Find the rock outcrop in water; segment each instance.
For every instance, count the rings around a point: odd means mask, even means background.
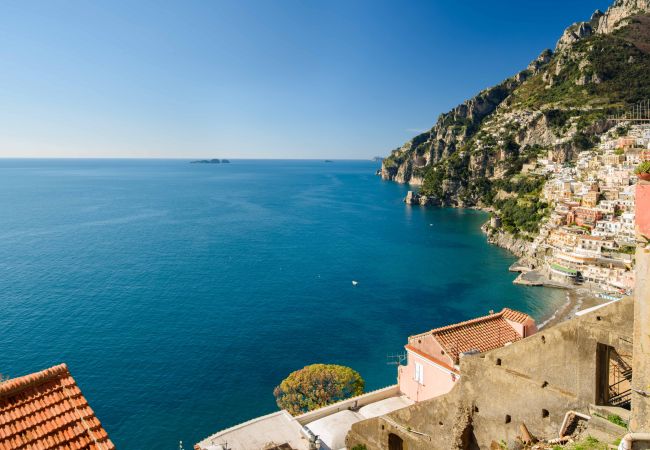
[[[229,163],[230,161],[223,159],[225,160],[213,159],[205,159],[203,160],[197,160],[191,161],[191,163],[196,164],[212,164]]]

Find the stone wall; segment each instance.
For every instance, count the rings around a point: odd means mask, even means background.
[[[450,393],[380,417],[360,422],[353,426],[347,438],[348,449],[357,444],[365,444],[369,450],[388,449],[389,433],[400,437],[408,450],[429,449],[487,449],[492,441],[513,441],[520,433],[520,424],[525,423],[532,434],[540,438],[556,438],[566,411],[574,410],[587,412],[589,404],[596,403],[596,349],[598,343],[612,346],[621,354],[632,354],[633,299],[627,298],[592,312],[550,328],[503,348],[461,359],[461,380]]]
[[[633,364],[634,376],[632,382],[633,391],[632,396],[632,415],[629,429],[634,432],[650,432],[650,335],[648,331],[650,327],[650,247],[645,241],[650,238],[650,182],[641,181],[636,186],[636,214],[635,218],[638,244],[636,252],[635,320],[634,325],[634,355]]]

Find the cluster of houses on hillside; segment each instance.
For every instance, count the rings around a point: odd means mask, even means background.
[[[629,128],[625,136],[615,136],[621,129],[617,128],[602,136],[600,144],[595,149],[581,152],[574,166],[553,161],[553,157],[538,160],[534,171],[551,176],[543,188],[543,197],[555,207],[549,220],[541,226],[540,232],[531,248],[536,255],[543,255],[546,273],[552,281],[565,284],[582,283],[606,292],[629,293],[634,286],[634,263],[633,250],[635,243],[634,185],[637,181],[633,169],[641,162],[650,160],[650,125],[636,125]]]

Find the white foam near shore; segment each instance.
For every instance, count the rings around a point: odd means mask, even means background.
[[[567,308],[571,303],[571,300],[570,293],[567,293],[565,299],[566,297],[566,300],[561,307],[556,309],[550,317],[539,324],[538,329],[542,329],[543,328],[550,323],[554,322],[557,319],[559,312]]]

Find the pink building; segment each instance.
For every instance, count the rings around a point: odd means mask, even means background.
[[[638,233],[650,239],[650,182],[640,181],[636,186],[636,228]]]
[[[461,375],[459,369],[459,360],[464,354],[485,352],[534,334],[537,330],[534,320],[528,315],[505,307],[501,312],[432,330],[428,332],[409,337],[406,347],[407,355],[407,365],[398,367],[398,381],[401,392],[414,401],[423,401],[449,392]]]

